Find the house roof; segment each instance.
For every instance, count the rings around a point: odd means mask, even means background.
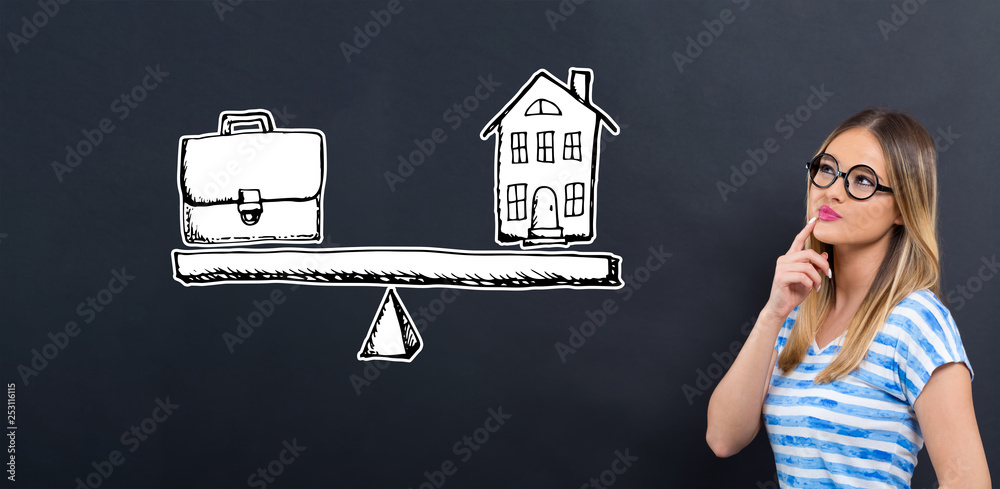
[[[487,140],[501,123],[503,119],[509,112],[531,89],[538,80],[543,77],[547,79],[556,86],[562,89],[580,104],[594,112],[598,118],[612,134],[618,135],[619,127],[601,108],[590,102],[582,100],[569,85],[557,79],[545,69],[539,69],[521,88],[518,92],[487,125],[480,134],[481,139]],[[590,69],[570,68],[569,75],[571,80],[575,71],[585,71],[591,73],[590,79],[593,84],[593,77]],[[587,86],[588,91],[592,88]],[[593,100],[592,96],[588,99]]]

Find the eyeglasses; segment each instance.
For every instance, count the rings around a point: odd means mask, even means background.
[[[893,192],[891,188],[878,184],[879,180],[874,170],[866,165],[857,165],[851,168],[846,172],[841,172],[837,161],[831,154],[821,153],[806,165],[809,172],[809,177],[814,186],[821,188],[828,188],[835,182],[838,177],[844,177],[844,185],[848,194],[855,199],[862,200],[870,198],[878,191]]]

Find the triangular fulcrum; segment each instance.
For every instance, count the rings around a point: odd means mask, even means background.
[[[391,287],[387,289],[361,349],[358,353],[358,359],[364,361],[381,360],[405,362],[409,362],[422,350],[422,341],[412,319],[400,300],[395,288]]]

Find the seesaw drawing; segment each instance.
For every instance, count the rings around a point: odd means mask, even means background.
[[[560,82],[544,69],[538,70],[483,130],[480,136],[484,141],[496,134],[495,170],[496,186],[496,243],[503,245],[520,244],[521,248],[540,246],[563,246],[592,243],[596,236],[596,196],[601,128],[606,127],[614,136],[619,133],[618,125],[592,101],[593,72],[585,68],[570,68],[568,85]]]
[[[323,241],[323,195],[327,167],[325,134],[315,129],[275,129],[271,112],[261,109],[221,112],[217,132],[179,138],[178,186],[183,243],[204,249],[172,251],[173,278],[185,286],[208,286],[237,283],[290,283],[326,286],[374,286],[387,288],[356,358],[360,360],[412,361],[424,346],[413,321],[395,287],[441,287],[515,291],[553,289],[616,289],[622,287],[620,257],[610,253],[523,251],[490,251],[408,247],[300,248],[217,248],[221,245],[252,245],[264,243],[313,243]],[[484,139],[497,132],[497,243],[530,247],[557,246],[592,242],[595,236],[597,165],[601,125],[617,134],[618,126],[590,101],[591,70],[573,68],[568,87],[540,69],[481,134]],[[518,137],[517,157],[501,150],[504,137]],[[536,158],[527,158],[528,134],[535,138]],[[562,158],[555,158],[555,136],[561,138]],[[523,116],[512,116],[504,126],[501,120],[524,107]],[[533,198],[530,215],[527,206],[528,191]],[[520,103],[537,95],[547,97]]]
[[[620,284],[620,258],[604,253],[548,252],[471,251],[450,249],[401,247],[387,248],[346,248],[302,249],[289,248],[174,251],[175,279],[186,285],[209,285],[256,282],[275,283],[295,283],[311,285],[359,285],[524,290],[563,288],[617,288]]]

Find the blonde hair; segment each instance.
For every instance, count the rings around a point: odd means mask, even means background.
[[[894,307],[912,292],[927,288],[940,297],[940,272],[937,233],[937,202],[936,153],[933,141],[924,127],[911,116],[883,109],[866,109],[843,122],[827,137],[817,154],[825,152],[831,141],[847,130],[857,128],[865,129],[879,141],[886,163],[887,176],[903,221],[902,225],[893,225],[886,254],[867,293],[849,323],[844,342],[833,361],[816,376],[815,383],[827,383],[845,376],[859,368],[873,340]],[[784,372],[792,371],[802,360],[820,325],[835,302],[835,278],[825,279],[820,293],[810,293],[801,305],[792,331],[778,359],[778,365]],[[831,268],[834,258],[833,247],[810,236],[805,246],[819,253],[828,252]],[[807,178],[807,186],[813,186]]]

